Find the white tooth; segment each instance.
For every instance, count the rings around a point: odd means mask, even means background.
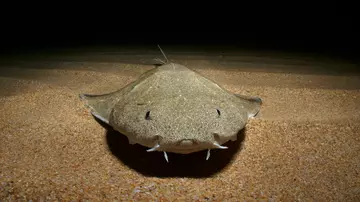
[[[212,149],[208,149],[207,153],[206,160],[208,160],[210,156],[210,150]]]
[[[169,162],[168,159],[167,153],[164,151],[164,156],[167,162]]]
[[[145,151],[150,152],[155,151],[161,146],[158,144],[157,143],[154,147],[147,150]]]
[[[219,149],[228,149],[228,147],[219,145],[217,142],[212,143]]]

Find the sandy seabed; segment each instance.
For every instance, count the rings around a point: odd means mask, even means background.
[[[214,56],[199,56],[194,53],[171,55],[179,62],[215,81],[231,92],[257,96],[264,100],[259,118],[250,120],[245,129],[239,133],[238,141],[228,143],[229,150],[213,150],[210,160],[205,161],[206,151],[186,155],[168,154],[170,162],[166,163],[161,152],[147,153],[145,147],[129,144],[125,136],[98,122],[91,116],[78,97],[78,93],[104,93],[116,90],[133,81],[142,73],[154,67],[141,60],[138,64],[116,58],[130,58],[134,61],[152,56],[106,52],[101,54],[92,52],[78,55],[60,53],[50,58],[25,59],[1,63],[0,86],[0,201],[78,201],[82,200],[101,201],[298,201],[360,201],[360,76],[328,74],[311,71],[317,65],[303,58],[283,60],[278,58],[228,56],[220,55],[218,59],[208,60]],[[285,71],[290,65],[293,71]],[[320,65],[327,69],[325,63]]]

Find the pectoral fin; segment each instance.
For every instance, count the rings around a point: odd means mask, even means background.
[[[233,94],[236,96],[241,99],[246,101],[245,107],[248,111],[248,117],[250,118],[254,117],[258,117],[259,116],[259,112],[262,104],[262,99],[260,97],[250,96],[243,95],[237,94]]]
[[[85,102],[85,106],[90,109],[91,114],[100,120],[108,124],[111,111],[116,103],[114,99],[112,98],[111,94],[99,95],[79,94],[80,98]]]

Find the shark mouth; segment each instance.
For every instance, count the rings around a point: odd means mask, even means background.
[[[160,144],[156,144],[155,146],[145,151],[149,152],[158,151],[159,151],[161,147]],[[215,142],[213,144],[213,148],[216,149],[227,149],[229,148],[225,146],[221,146],[219,143]],[[168,156],[166,152],[167,151],[163,151],[165,160],[168,162],[169,162]],[[207,161],[210,157],[210,153],[211,149],[208,149],[206,157],[206,159]],[[187,149],[182,149],[185,151],[191,150],[191,148],[185,148]]]

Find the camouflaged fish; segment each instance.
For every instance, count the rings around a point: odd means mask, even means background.
[[[168,160],[167,152],[186,154],[203,150],[207,150],[206,160],[210,159],[210,149],[227,149],[223,144],[230,140],[236,141],[238,132],[243,129],[250,118],[255,116],[260,110],[262,102],[260,98],[233,94],[224,89],[217,84],[194,71],[180,64],[166,62],[166,63],[144,73],[135,81],[117,91],[106,94],[98,95],[80,94],[81,99],[85,101],[86,106],[90,109],[91,114],[123,134],[127,136],[130,144],[139,144],[149,148],[147,152],[162,151],[167,162]]]

